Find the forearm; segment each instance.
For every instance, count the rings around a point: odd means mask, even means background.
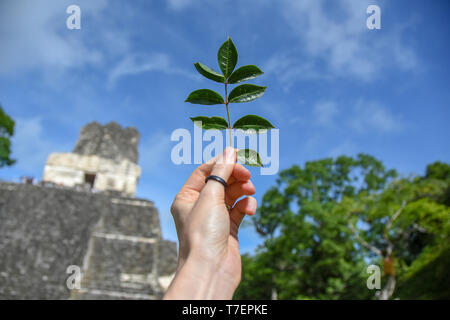
[[[178,269],[172,282],[163,299],[172,300],[170,299],[179,300],[198,300],[221,299],[231,299],[237,286],[236,281],[231,281],[221,273],[218,263],[214,262],[207,262],[195,257],[189,256],[183,265]]]

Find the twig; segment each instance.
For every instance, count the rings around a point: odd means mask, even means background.
[[[383,233],[383,237],[386,241],[388,245],[387,248],[387,255],[385,256],[389,257],[392,253],[393,249],[393,245],[389,238],[388,233],[391,228],[393,223],[399,216],[403,211],[407,203],[406,201],[403,201],[400,207],[394,214],[394,215],[390,217],[386,225]]]
[[[401,206],[389,220],[387,224],[386,223],[385,231],[389,230],[392,226],[392,224],[398,217],[401,214],[407,203],[406,201],[403,201]]]
[[[348,226],[355,236],[358,242],[365,247],[370,250],[377,255],[382,256],[382,251],[375,247],[376,246],[371,245],[363,239],[362,239],[357,231],[354,226],[350,223],[349,222]]]

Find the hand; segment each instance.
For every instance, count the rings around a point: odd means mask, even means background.
[[[237,199],[245,195],[251,195],[255,193],[255,188],[250,180],[250,172],[241,165],[236,163],[236,150],[228,147],[224,153],[197,168],[191,175],[176,197],[172,205],[171,210],[176,226],[179,243],[179,261],[176,275],[165,296],[166,299],[182,299],[231,298],[240,281],[241,273],[241,261],[237,236],[239,226],[245,214],[254,214],[256,210],[256,200],[252,197],[246,197],[235,203]],[[226,191],[223,185],[216,181],[212,180],[205,184],[205,178],[210,175],[215,175],[223,178],[228,184]],[[226,205],[232,208],[229,212]]]

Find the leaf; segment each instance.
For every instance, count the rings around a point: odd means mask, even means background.
[[[220,117],[214,117],[199,116],[195,117],[190,118],[194,123],[196,125],[205,130],[223,130],[228,128],[228,122],[224,119]],[[201,125],[199,126],[199,123],[197,123],[201,121]]]
[[[225,79],[224,76],[213,70],[207,66],[197,62],[198,63],[194,63],[194,65],[198,72],[204,76],[205,77],[209,79],[217,82],[224,83]]]
[[[247,65],[239,68],[234,71],[231,75],[228,80],[228,83],[232,84],[237,83],[255,78],[263,73],[259,68],[254,65]]]
[[[246,115],[235,122],[233,126],[233,129],[240,129],[244,130],[244,131],[253,129],[254,130],[258,133],[260,130],[264,130],[274,128],[274,126],[267,120],[259,116],[255,115]]]
[[[244,84],[236,87],[231,91],[228,97],[228,101],[231,103],[238,103],[249,102],[254,100],[260,97],[265,93],[266,87],[264,86],[259,86],[251,84]]]
[[[237,160],[242,163],[251,166],[259,167],[263,167],[263,165],[261,159],[259,155],[256,151],[249,149],[240,149],[237,153]]]
[[[238,55],[236,48],[233,43],[230,37],[227,39],[218,50],[218,63],[221,70],[226,79],[229,77],[233,71],[237,63]]]
[[[0,106],[0,135],[2,136],[7,135],[12,136],[14,133],[14,129],[15,123],[13,119],[7,114],[4,111],[1,105]]]
[[[185,102],[189,102],[195,104],[209,105],[222,104],[224,103],[224,100],[222,96],[216,92],[212,90],[208,89],[202,89],[191,92]]]

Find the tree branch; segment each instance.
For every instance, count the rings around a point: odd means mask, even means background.
[[[388,245],[387,248],[387,255],[385,256],[389,257],[392,253],[393,249],[393,245],[389,238],[389,231],[391,228],[393,223],[399,216],[403,211],[407,203],[404,199],[399,209],[395,212],[393,216],[390,217],[386,225],[383,233],[383,237],[386,241]]]
[[[356,239],[359,243],[365,247],[370,250],[377,255],[382,256],[382,251],[375,247],[376,246],[371,245],[363,239],[360,236],[358,232],[354,226],[350,223],[349,222],[348,226],[353,233]]]
[[[407,203],[405,200],[404,200],[401,205],[401,206],[395,213],[388,221],[388,223],[386,225],[385,230],[387,231],[391,228],[393,223],[398,217],[401,214]]]

